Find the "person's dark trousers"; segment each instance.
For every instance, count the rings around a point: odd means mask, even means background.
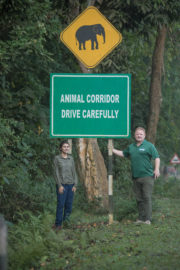
[[[72,211],[72,207],[73,201],[74,193],[72,190],[72,189],[74,185],[73,184],[71,185],[63,185],[64,189],[64,191],[61,195],[59,192],[58,186],[56,184],[57,201],[56,218],[55,225],[57,226],[61,226],[63,221],[64,221],[70,218],[69,217]]]
[[[136,198],[139,215],[139,219],[143,221],[150,220],[151,222],[152,218],[152,193],[153,189],[154,181],[153,177],[146,177],[142,178],[137,178],[133,179],[133,188],[135,195]]]

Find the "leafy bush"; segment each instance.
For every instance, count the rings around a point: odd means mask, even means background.
[[[26,208],[34,212],[41,211],[45,208],[47,208],[49,204],[53,199],[52,192],[54,185],[54,181],[52,178],[52,158],[54,151],[57,142],[48,140],[45,134],[38,135],[33,133],[32,131],[17,134],[16,130],[18,125],[18,122],[12,119],[6,120],[1,115],[0,142],[0,156],[1,160],[0,173],[0,211],[8,220],[13,221],[17,220],[19,213],[23,212]]]
[[[63,247],[63,244],[60,239],[57,238],[55,233],[50,229],[51,216],[47,212],[43,214],[39,214],[38,216],[33,216],[31,212],[25,210],[18,225],[14,225],[9,228],[9,235],[10,233],[9,242],[9,249],[10,265],[10,269],[15,269],[13,270],[20,269],[30,269],[31,267],[35,267],[41,264],[45,259],[45,255],[51,254],[51,250],[55,248],[60,252]]]
[[[156,181],[155,188],[155,192],[156,196],[171,198],[179,198],[180,190],[180,180],[175,178],[170,178],[165,180],[165,179],[161,177],[161,178]]]

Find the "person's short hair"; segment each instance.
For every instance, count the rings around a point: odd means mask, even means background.
[[[61,151],[62,149],[62,148],[64,144],[68,144],[69,146],[69,142],[66,140],[64,140],[60,143],[59,148]]]
[[[141,127],[136,127],[135,130],[134,134],[137,130],[143,130],[146,135],[146,131],[145,128]]]

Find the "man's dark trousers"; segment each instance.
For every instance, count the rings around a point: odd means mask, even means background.
[[[150,220],[151,222],[152,218],[152,193],[153,189],[154,181],[153,177],[146,177],[142,178],[137,178],[133,179],[133,188],[135,195],[136,198],[139,215],[139,219],[143,221]]]
[[[55,225],[57,226],[61,226],[63,221],[68,220],[69,217],[72,211],[72,207],[74,195],[74,193],[72,190],[72,189],[74,185],[69,184],[61,185],[64,187],[64,191],[61,195],[59,192],[59,189],[57,185],[56,184],[57,201],[56,218]]]

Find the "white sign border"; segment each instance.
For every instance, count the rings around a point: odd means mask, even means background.
[[[129,105],[130,87],[129,76],[127,75],[109,75],[95,74],[91,75],[85,74],[87,75],[75,74],[54,74],[56,75],[52,75],[51,80],[52,78],[52,84],[51,103],[51,135],[54,137],[61,137],[80,138],[112,138],[129,137],[130,133],[129,126],[129,122],[130,116],[129,114],[130,110]],[[106,135],[102,135],[98,134],[98,135],[72,134],[54,134],[53,129],[54,126],[53,123],[54,116],[53,118],[54,113],[53,108],[54,86],[54,78],[57,77],[98,77],[118,77],[127,78],[127,84],[128,88],[127,97],[127,134],[125,135]]]

